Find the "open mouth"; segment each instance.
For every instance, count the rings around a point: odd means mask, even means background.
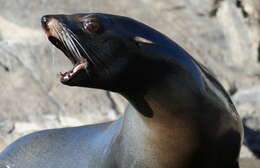
[[[63,52],[68,58],[72,63],[73,64],[73,68],[69,71],[65,72],[60,72],[59,74],[60,80],[62,83],[66,82],[70,80],[74,77],[82,70],[86,70],[88,63],[86,59],[82,57],[76,57],[70,49],[66,46],[64,42],[60,42],[62,41],[57,38],[52,36],[49,36],[48,38],[52,44]]]

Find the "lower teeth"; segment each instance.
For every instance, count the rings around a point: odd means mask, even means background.
[[[64,79],[67,80],[75,73],[79,70],[82,69],[82,68],[87,66],[87,64],[86,63],[83,63],[79,64],[73,68],[74,69],[68,72],[63,73],[61,71],[59,75],[59,76]]]
[[[67,75],[62,78],[66,79],[69,79],[69,76]]]

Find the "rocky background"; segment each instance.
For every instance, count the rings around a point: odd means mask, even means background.
[[[17,138],[21,136],[37,130],[69,126],[76,126],[116,119],[123,111],[126,101],[119,95],[99,90],[64,86],[60,84],[56,74],[62,71],[66,71],[72,67],[62,53],[51,45],[41,29],[40,22],[41,16],[46,14],[90,12],[101,12],[127,16],[135,18],[157,29],[167,35],[178,43],[213,72],[230,93],[245,124],[245,140],[241,155],[242,167],[259,167],[260,162],[254,159],[260,156],[260,70],[259,66],[260,60],[260,0],[254,0],[151,0],[87,0],[54,0],[0,0],[0,150]]]

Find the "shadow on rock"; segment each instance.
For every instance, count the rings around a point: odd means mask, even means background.
[[[243,120],[244,130],[244,143],[253,153],[257,158],[260,158],[260,132],[259,130],[255,130],[247,126]]]

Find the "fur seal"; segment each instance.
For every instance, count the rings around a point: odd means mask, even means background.
[[[47,15],[42,17],[42,25],[50,41],[70,59],[73,65],[72,70],[60,74],[60,80],[64,85],[104,89],[119,93],[128,99],[130,103],[124,115],[116,121],[107,123],[71,128],[66,128],[40,131],[26,136],[19,139],[4,150],[0,156],[0,163],[11,168],[125,168],[209,168],[239,168],[238,159],[243,136],[243,128],[238,114],[230,98],[219,82],[208,72],[206,68],[196,61],[183,49],[174,42],[164,35],[144,24],[126,17],[97,13],[89,14],[57,15]]]

